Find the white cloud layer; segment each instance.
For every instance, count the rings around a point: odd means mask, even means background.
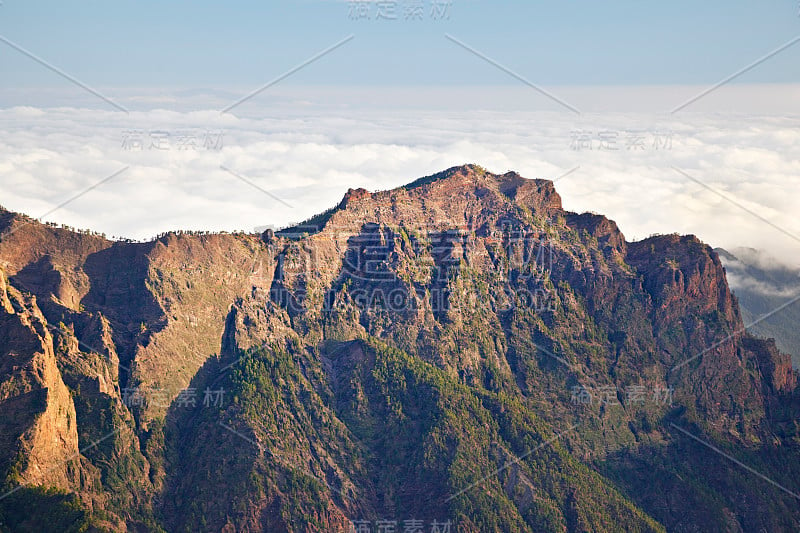
[[[568,210],[600,212],[617,221],[629,241],[656,233],[694,233],[713,246],[763,248],[787,264],[800,265],[800,218],[796,216],[800,195],[800,115],[707,112],[701,113],[592,112],[578,115],[565,111],[482,109],[467,110],[432,106],[394,106],[384,101],[365,106],[333,100],[325,107],[303,98],[281,100],[271,108],[251,101],[228,115],[217,111],[231,100],[217,98],[202,111],[157,109],[124,113],[109,108],[12,106],[0,109],[0,206],[38,217],[126,166],[128,170],[51,213],[45,219],[131,238],[146,238],[170,229],[249,230],[266,223],[278,226],[302,220],[337,203],[348,188],[387,189],[457,164],[477,163],[496,173],[514,169],[526,177],[556,179],[572,167],[581,167],[555,184]],[[221,149],[178,149],[177,143],[213,143],[218,131],[223,132]],[[142,131],[143,150],[130,150],[131,130]],[[681,171],[727,197],[728,201],[685,176]],[[220,167],[228,168],[258,187],[246,183]],[[165,140],[152,137],[154,130],[170,135]],[[148,145],[161,141],[163,150]]]

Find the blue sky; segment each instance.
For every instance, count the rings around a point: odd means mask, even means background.
[[[570,1],[452,0],[446,21],[432,18],[432,0],[425,0],[423,21],[403,21],[406,0],[396,0],[397,20],[373,20],[378,6],[373,6],[372,20],[352,20],[349,1],[314,0],[235,2],[181,1],[168,2],[3,0],[0,10],[0,34],[88,84],[101,87],[189,87],[204,88],[261,85],[352,33],[355,39],[290,78],[292,84],[358,85],[472,85],[515,84],[519,83],[446,39],[443,34],[449,34],[541,85],[584,85],[713,84],[800,34],[797,0],[673,2],[612,1]],[[0,42],[0,88],[68,85],[49,70]],[[743,75],[737,82],[754,83],[800,82],[800,47],[798,43]]]

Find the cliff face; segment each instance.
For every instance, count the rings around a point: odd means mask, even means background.
[[[0,270],[0,362],[0,400],[2,408],[3,467],[14,475],[15,482],[24,485],[48,485],[66,489],[76,488],[78,482],[76,414],[70,393],[64,383],[56,364],[52,338],[34,297],[26,297],[7,284],[4,273]]]
[[[294,228],[262,235],[167,234],[150,243],[113,242],[42,225],[9,213],[0,213],[0,259],[9,278],[3,278],[3,414],[8,486],[26,481],[76,492],[92,516],[103,516],[106,528],[141,528],[293,531],[346,530],[350,520],[454,519],[467,531],[504,530],[716,529],[782,527],[799,519],[790,497],[755,479],[742,481],[725,460],[699,445],[689,453],[696,461],[681,461],[688,439],[673,426],[686,427],[790,484],[798,437],[796,373],[772,344],[747,335],[717,255],[694,237],[661,236],[629,244],[614,222],[600,215],[565,212],[552,182],[491,173],[472,165],[454,168],[391,191],[350,190],[336,207]],[[663,473],[651,490],[637,482],[650,471]],[[44,481],[33,479],[35,468],[53,471]],[[667,503],[655,487],[681,494]],[[711,464],[714,476],[700,475]]]

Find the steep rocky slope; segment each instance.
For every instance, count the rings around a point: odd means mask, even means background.
[[[0,326],[1,368],[0,399],[3,407],[2,430],[4,461],[10,468],[17,483],[24,484],[41,484],[45,482],[59,488],[70,489],[78,484],[78,470],[75,461],[78,450],[75,405],[57,367],[53,346],[53,339],[33,296],[26,297],[7,284],[4,273],[0,271]]]
[[[391,191],[350,190],[336,207],[296,227],[263,235],[170,233],[148,243],[117,242],[44,225],[13,213],[0,212],[0,259],[3,268],[2,381],[4,484],[16,494],[15,508],[70,508],[75,524],[115,530],[220,531],[347,531],[351,523],[422,520],[426,525],[451,520],[463,531],[706,530],[797,529],[798,402],[797,375],[773,343],[748,336],[716,252],[692,236],[665,235],[630,244],[605,216],[565,212],[551,181],[525,179],[513,172],[498,176],[471,165],[456,167]],[[26,527],[8,497],[0,500],[1,523],[12,530]],[[773,481],[764,481],[691,437],[705,440]]]

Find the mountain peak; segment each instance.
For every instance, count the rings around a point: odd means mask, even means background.
[[[406,189],[414,189],[434,182],[446,180],[455,177],[482,177],[489,173],[481,166],[474,164],[466,164],[455,166],[434,174],[417,179],[404,187]]]
[[[405,190],[411,190],[428,184],[450,180],[473,180],[477,183],[494,183],[500,186],[506,187],[510,186],[517,187],[526,182],[545,181],[548,180],[532,180],[522,177],[519,173],[512,171],[507,172],[504,174],[496,174],[489,171],[480,165],[474,164],[462,164],[464,165],[455,166],[429,176],[422,177],[405,186]]]
[[[372,194],[369,191],[363,188],[350,188],[345,194],[340,204],[340,208],[345,208],[349,202],[367,197],[368,197]]]
[[[495,174],[476,164],[464,164],[466,165],[455,166],[438,173],[418,179],[402,188],[408,191],[435,184],[443,185],[450,183],[454,185],[471,185],[478,189],[487,189],[499,192],[511,200],[517,200],[518,197],[522,198],[532,193],[543,194],[551,194],[559,198],[553,205],[561,209],[561,201],[556,192],[552,180],[526,178],[514,171],[509,171],[503,174]]]
[[[524,178],[519,173],[511,171],[501,174],[495,174],[476,164],[465,164],[417,179],[406,185],[385,191],[370,192],[363,188],[349,189],[337,205],[296,225],[279,231],[279,235],[292,239],[320,232],[332,221],[335,227],[359,228],[366,217],[374,218],[376,222],[414,226],[444,223],[459,227],[480,225],[488,218],[495,217],[502,213],[511,213],[521,208],[548,216],[562,209],[561,199],[550,180]]]

